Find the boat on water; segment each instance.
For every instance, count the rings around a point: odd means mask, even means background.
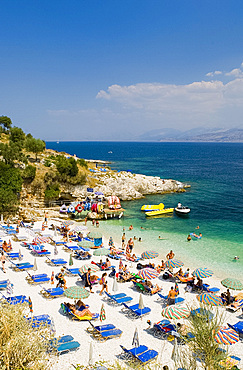
[[[145,212],[145,215],[148,216],[155,216],[171,213],[173,213],[174,209],[175,208],[163,208],[165,209],[151,211]]]
[[[182,206],[182,204],[180,203],[178,203],[177,208],[176,206],[174,210],[176,214],[181,216],[185,216],[189,214],[191,210],[190,208],[186,206]]]
[[[141,211],[146,211],[144,212],[153,211],[157,211],[162,210],[164,209],[164,205],[165,204],[161,203],[157,205],[144,205],[141,207]]]

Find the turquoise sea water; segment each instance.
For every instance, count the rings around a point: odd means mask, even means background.
[[[122,202],[122,206],[126,209],[125,216],[122,220],[109,220],[101,223],[101,228],[106,236],[112,235],[120,242],[123,227],[125,227],[127,237],[134,236],[142,238],[142,243],[135,241],[135,250],[155,249],[159,251],[162,258],[172,248],[177,256],[185,262],[196,267],[211,267],[219,277],[224,276],[239,277],[243,279],[243,204],[242,196],[243,190],[243,144],[199,143],[129,143],[107,142],[63,142],[57,143],[49,142],[46,147],[76,155],[82,158],[99,159],[112,161],[111,168],[119,170],[131,170],[132,172],[175,179],[190,184],[191,188],[185,193],[148,196],[144,199],[130,202]],[[140,209],[143,204],[156,204],[163,202],[166,207],[173,207],[179,202],[192,208],[190,215],[186,220],[175,215],[147,219]],[[195,231],[201,232],[204,237],[200,240],[187,242],[186,238],[189,233]],[[134,227],[133,231],[128,231],[128,227],[131,223]],[[234,261],[234,255],[241,257],[238,261]],[[159,234],[164,240],[158,239]],[[199,225],[199,231],[194,229]]]

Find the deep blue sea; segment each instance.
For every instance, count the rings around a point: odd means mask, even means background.
[[[184,193],[148,196],[144,199],[130,202],[122,202],[122,206],[126,209],[124,218],[120,220],[112,220],[102,223],[101,227],[106,234],[114,235],[120,242],[122,227],[126,229],[127,237],[133,236],[142,237],[142,243],[136,243],[136,247],[140,249],[157,249],[161,254],[161,258],[170,249],[174,250],[177,256],[185,262],[196,267],[211,267],[218,276],[243,277],[243,144],[219,143],[154,143],[120,142],[47,142],[47,148],[63,151],[87,159],[98,159],[112,161],[110,168],[118,170],[131,170],[132,172],[174,179],[190,184],[191,188]],[[143,204],[156,204],[163,202],[166,207],[173,207],[179,202],[192,208],[190,215],[186,220],[175,215],[155,218],[146,218],[140,209]],[[196,231],[198,225],[203,236],[201,240],[186,242],[187,233]],[[127,231],[130,224],[134,226],[133,231]],[[239,256],[239,260],[234,262],[234,256]],[[159,241],[158,236],[164,237]]]

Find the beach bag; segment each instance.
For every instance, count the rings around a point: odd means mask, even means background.
[[[165,280],[169,279],[169,275],[170,276],[168,272],[165,272],[163,275],[163,279]]]
[[[140,263],[137,264],[137,269],[140,270],[143,268],[143,265]]]
[[[59,273],[55,275],[55,279],[59,281],[59,276],[58,278],[59,274]]]

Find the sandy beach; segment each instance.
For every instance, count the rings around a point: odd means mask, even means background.
[[[39,295],[42,287],[48,288],[56,286],[58,280],[54,280],[54,286],[49,283],[42,285],[31,285],[26,282],[27,272],[15,272],[11,267],[11,263],[6,261],[6,275],[0,270],[1,280],[8,278],[13,285],[13,295],[23,295],[30,296],[33,304],[33,315],[48,314],[53,318],[57,336],[70,334],[80,343],[80,347],[76,352],[72,352],[52,358],[52,368],[56,370],[61,369],[66,370],[73,369],[72,364],[88,365],[90,342],[94,346],[93,357],[93,363],[100,361],[115,362],[122,352],[120,345],[131,348],[135,329],[138,328],[139,342],[159,352],[158,361],[164,365],[168,365],[170,369],[175,369],[175,365],[171,358],[173,346],[169,341],[156,338],[149,333],[147,320],[156,323],[162,319],[161,310],[163,305],[156,294],[151,296],[143,294],[144,306],[152,308],[150,314],[141,319],[131,320],[121,310],[121,306],[114,306],[108,303],[104,294],[100,296],[100,285],[96,284],[93,289],[95,293],[90,295],[84,302],[90,306],[91,313],[99,313],[103,302],[107,319],[103,323],[112,323],[123,332],[119,339],[110,339],[102,343],[95,340],[86,330],[89,326],[88,321],[73,321],[62,313],[60,306],[63,301],[73,303],[73,300],[64,297],[48,300]],[[60,267],[49,266],[46,262],[46,257],[37,256],[36,259],[38,271],[27,271],[31,274],[47,273],[50,278],[53,270],[56,275],[60,271]],[[131,282],[118,283],[118,293],[124,293],[133,298],[131,305],[139,302],[139,292],[134,289]],[[13,251],[18,252],[20,249],[23,256],[22,262],[34,262],[34,257],[27,248],[22,246],[20,242],[12,242]],[[185,293],[184,284],[179,284],[180,297],[185,298],[185,303],[191,306],[199,306],[195,293]],[[51,253],[50,258],[63,258],[68,263],[70,254],[63,250],[62,246],[58,244],[58,255],[54,256],[54,246],[46,242],[45,246]],[[225,314],[224,323],[235,324],[240,318],[241,310],[235,313],[227,312],[224,306],[218,309]],[[162,294],[167,295],[173,283],[162,279],[162,274],[152,281],[162,287]],[[215,275],[203,281],[220,289],[220,293],[226,290],[221,284],[219,279]],[[230,346],[229,353],[241,357],[243,350],[242,341]],[[66,276],[67,287],[76,285],[83,286],[80,278]],[[73,258],[73,268],[81,266],[91,261],[98,262],[101,258],[93,256],[89,261],[81,261]],[[27,237],[29,242],[33,238],[28,233],[27,228],[21,227],[18,235]],[[123,261],[128,267],[131,272],[137,272],[136,263]],[[53,239],[55,233],[51,230],[47,229],[39,234],[45,235],[49,234]],[[108,276],[108,290],[112,294],[113,279]],[[36,221],[33,229],[41,229],[42,221]],[[52,224],[61,225],[58,220],[48,220],[48,227]],[[111,259],[111,264],[118,270],[119,261]],[[165,256],[161,256],[153,262],[157,265]],[[104,246],[108,248],[108,238],[103,239]],[[192,272],[194,267],[184,264],[183,270],[189,267]],[[135,244],[135,254],[141,253]],[[152,249],[151,247],[143,244],[143,249]],[[90,222],[88,222],[88,230],[93,229]],[[8,241],[9,237],[2,236],[2,240]],[[102,271],[96,274],[101,277]],[[238,367],[242,368],[242,360]],[[6,296],[6,291],[0,291]],[[115,240],[119,237],[113,235]],[[116,243],[116,247],[122,246]],[[97,319],[97,325],[101,322]]]

